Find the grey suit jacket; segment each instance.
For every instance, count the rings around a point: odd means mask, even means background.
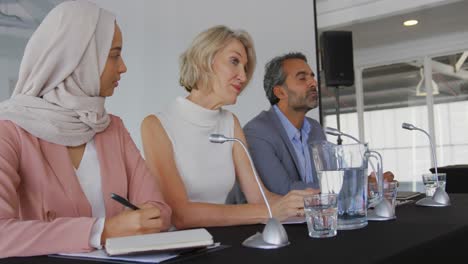
[[[311,151],[310,151],[314,181],[314,183],[306,183],[302,181],[298,167],[298,159],[293,147],[279,118],[272,107],[267,111],[263,111],[244,126],[244,131],[252,158],[258,173],[264,184],[270,191],[281,195],[285,195],[292,190],[310,188],[319,188],[319,183],[316,174]],[[311,126],[308,142],[320,141],[327,140],[321,126],[316,120],[306,117]],[[246,201],[237,183],[227,200],[228,203],[241,203]]]

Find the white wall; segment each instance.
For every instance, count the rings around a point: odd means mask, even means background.
[[[7,100],[10,96],[10,81],[16,82],[20,62],[19,59],[8,58],[4,57],[0,57],[0,101]]]
[[[156,1],[148,0],[133,1],[123,0],[94,0],[98,5],[115,13],[123,33],[124,41],[123,55],[129,71],[124,75],[116,92],[107,102],[107,110],[122,117],[137,145],[141,146],[139,127],[142,120],[146,115],[160,111],[177,96],[186,96],[184,89],[178,85],[178,58],[198,33],[214,25],[223,24],[233,28],[246,29],[252,36],[256,46],[258,63],[252,81],[233,107],[229,107],[238,117],[242,125],[263,110],[270,107],[265,96],[262,83],[265,63],[271,58],[289,51],[300,51],[305,53],[313,70],[316,71],[314,11],[314,1],[306,0],[258,0],[254,1],[244,0],[233,1],[203,0],[160,0]],[[308,115],[318,119],[318,108]]]

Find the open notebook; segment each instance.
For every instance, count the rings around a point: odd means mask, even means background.
[[[197,229],[176,231],[151,234],[130,236],[125,237],[111,238],[106,240],[105,247],[106,253],[110,256],[148,252],[159,252],[200,247],[204,247],[214,244],[213,239],[210,233],[205,228],[201,228]]]

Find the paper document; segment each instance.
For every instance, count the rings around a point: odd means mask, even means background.
[[[87,253],[60,254],[52,255],[50,256],[55,257],[61,257],[79,259],[100,259],[107,260],[124,261],[128,261],[146,263],[157,263],[177,257],[180,254],[174,253],[164,253],[152,254],[119,256],[108,256],[104,250],[97,250]]]
[[[174,261],[178,262],[183,260],[187,260],[198,256],[229,247],[226,245],[222,245],[218,242],[207,247],[192,249],[179,250],[171,252],[165,253],[152,253],[132,255],[109,256],[104,250],[97,250],[92,252],[86,253],[71,253],[57,254],[49,255],[49,257],[64,258],[72,259],[89,260],[94,260],[106,262],[118,263],[129,262],[152,263],[162,263],[160,262],[168,263]]]
[[[396,199],[399,200],[406,200],[414,198],[422,194],[418,192],[408,191],[399,191],[398,190]]]
[[[292,217],[287,219],[282,222],[282,224],[301,224],[306,223],[305,216],[300,216],[302,217]]]

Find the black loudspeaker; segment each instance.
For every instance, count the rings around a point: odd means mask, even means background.
[[[321,36],[321,44],[322,66],[325,73],[325,79],[327,87],[350,86],[354,84],[354,70],[353,55],[352,32],[346,31],[324,31]]]

